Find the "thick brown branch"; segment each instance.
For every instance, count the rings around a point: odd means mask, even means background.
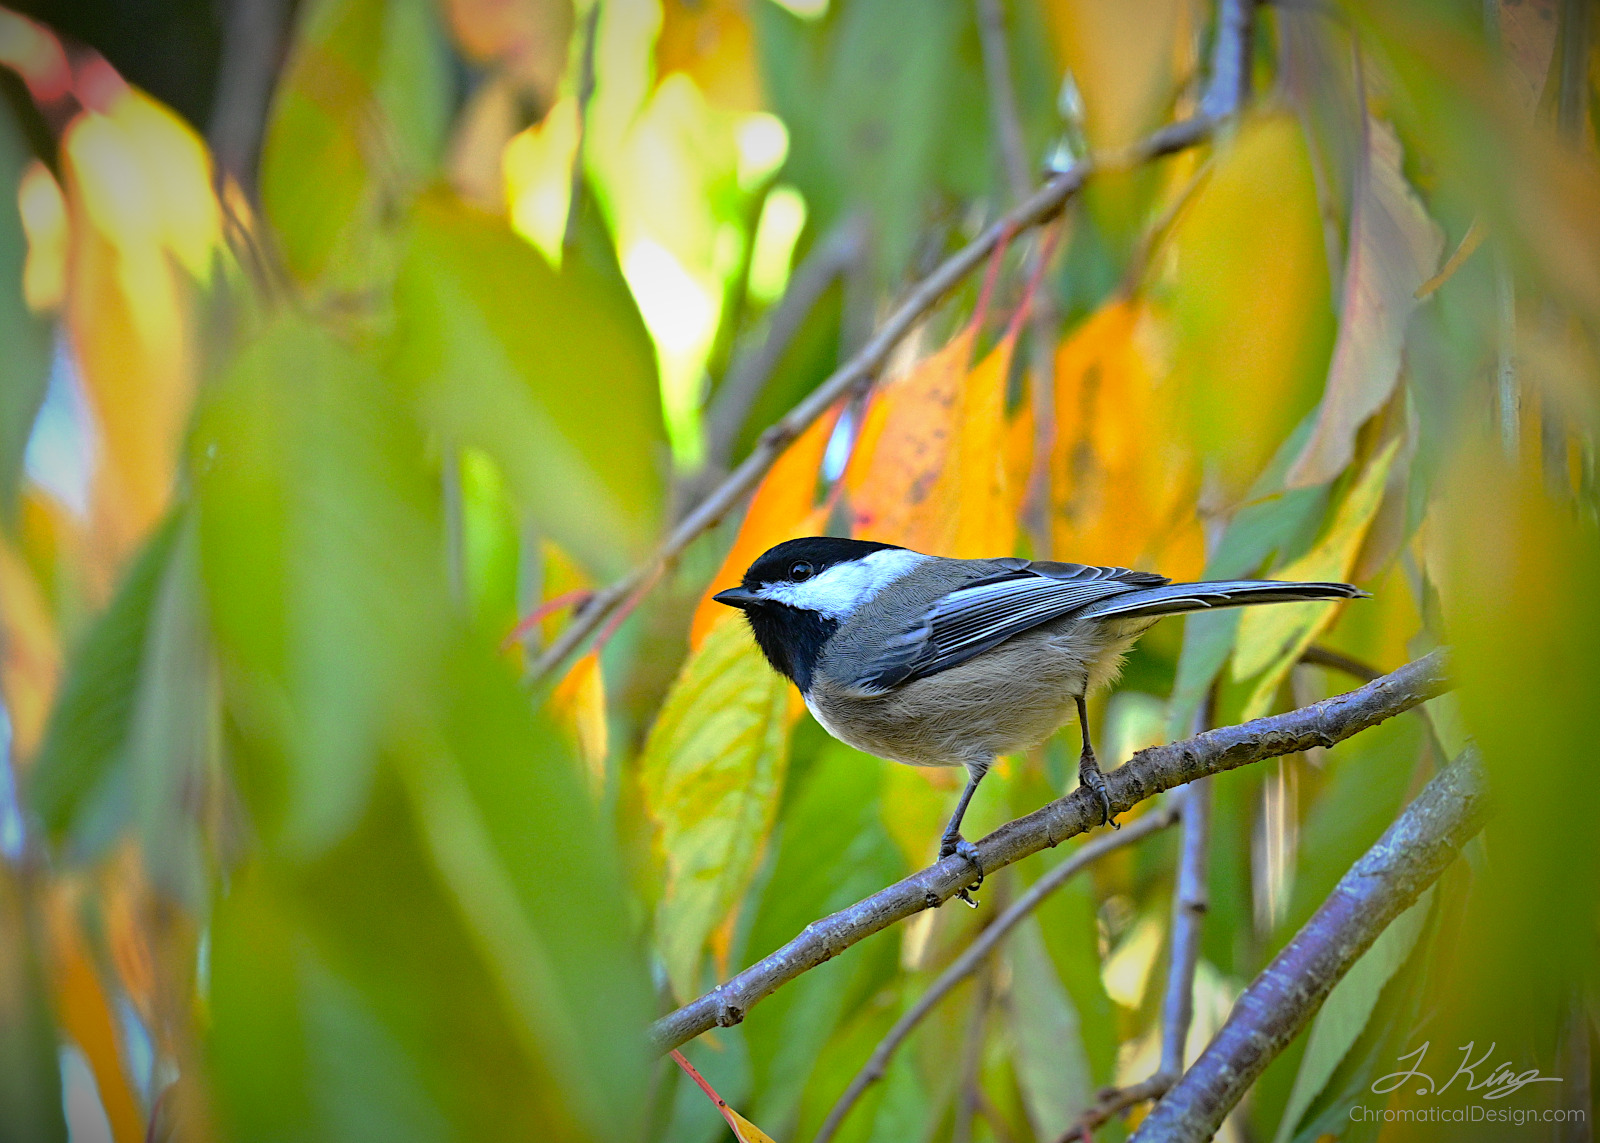
[[[1353,865],[1324,903],[1269,966],[1240,996],[1226,1024],[1192,1067],[1143,1121],[1133,1140],[1180,1143],[1210,1139],[1250,1085],[1306,1025],[1337,982],[1391,922],[1455,859],[1462,845],[1480,829],[1487,811],[1486,782],[1476,751],[1471,750],[1440,772],[1372,848]]]
[[[1144,750],[1105,777],[1114,813],[1121,813],[1161,792],[1208,775],[1319,746],[1331,746],[1448,690],[1444,652],[1439,650],[1353,692],[1286,713],[1204,733],[1181,742]],[[653,1024],[648,1035],[657,1052],[672,1048],[711,1028],[738,1024],[756,1003],[786,983],[869,936],[927,908],[939,906],[972,880],[971,866],[960,856],[951,856],[839,912],[811,924],[786,945],[718,987]],[[1101,821],[1101,808],[1092,793],[1080,788],[1028,815],[1008,823],[977,843],[978,861],[988,873],[1096,827]]]
[[[955,986],[975,972],[1010,931],[1079,871],[1106,854],[1172,825],[1179,813],[1175,806],[1136,819],[1118,833],[1104,835],[1086,844],[1038,880],[1016,902],[1004,911],[955,959],[887,1033],[830,1112],[812,1143],[827,1143],[865,1090],[884,1076],[892,1056],[911,1032]]]

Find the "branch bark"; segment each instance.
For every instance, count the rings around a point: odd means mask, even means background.
[[[997,918],[944,971],[892,1027],[831,1110],[812,1143],[828,1143],[860,1096],[884,1075],[895,1051],[938,1003],[960,983],[979,969],[1004,937],[1047,898],[1080,871],[1108,853],[1169,827],[1178,817],[1178,807],[1172,806],[1136,819],[1118,833],[1107,834],[1087,843],[1043,876]]]
[[[1159,793],[1206,776],[1316,746],[1331,746],[1448,690],[1445,654],[1437,651],[1359,689],[1289,712],[1207,732],[1183,741],[1144,750],[1105,777],[1115,815]],[[786,945],[689,1004],[653,1023],[647,1035],[656,1052],[668,1051],[712,1027],[737,1025],[755,1004],[785,984],[869,936],[927,908],[940,905],[973,879],[968,861],[953,855],[829,917],[813,922]],[[975,845],[982,868],[987,874],[1100,825],[1101,807],[1092,793],[1082,788],[1000,828]]]
[[[1210,1139],[1239,1099],[1270,1063],[1309,1022],[1336,983],[1390,923],[1455,859],[1462,845],[1480,829],[1487,812],[1487,786],[1477,752],[1471,749],[1440,772],[1377,842],[1349,870],[1315,914],[1238,1000],[1229,1019],[1196,1063],[1152,1110],[1133,1137],[1136,1142],[1186,1143]]]

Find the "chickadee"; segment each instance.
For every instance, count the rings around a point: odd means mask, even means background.
[[[966,766],[970,777],[940,842],[939,857],[961,853],[979,870],[975,848],[960,835],[960,825],[974,792],[997,756],[1041,743],[1076,712],[1081,729],[1080,782],[1099,797],[1105,822],[1113,824],[1110,798],[1090,742],[1086,696],[1115,677],[1131,644],[1161,617],[1186,612],[1263,603],[1356,598],[1367,594],[1348,584],[1245,580],[1179,584],[1148,572],[1011,558],[968,560],[934,557],[882,542],[809,536],[768,549],[745,573],[741,585],[715,594],[715,601],[742,609],[770,665],[794,682],[817,721],[835,737],[863,751],[914,766]]]

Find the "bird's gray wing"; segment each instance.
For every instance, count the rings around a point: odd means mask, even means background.
[[[1104,599],[1167,584],[1165,577],[1118,567],[1095,567],[1078,564],[1005,560],[1006,570],[968,583],[936,600],[921,617],[906,630],[883,641],[881,653],[860,671],[853,689],[862,694],[876,694],[954,667],[1018,634]]]

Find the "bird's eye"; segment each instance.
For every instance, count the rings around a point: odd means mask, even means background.
[[[809,562],[801,561],[792,565],[789,572],[790,579],[795,582],[800,582],[811,578],[814,573],[814,568]]]

